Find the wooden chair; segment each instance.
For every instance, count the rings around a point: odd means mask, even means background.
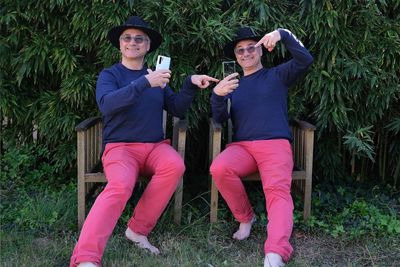
[[[86,213],[86,199],[93,190],[92,189],[95,183],[106,183],[107,181],[104,174],[101,162],[102,142],[102,121],[100,117],[94,117],[85,120],[76,126],[77,136],[77,169],[78,191],[78,227],[81,228],[85,219]],[[186,132],[187,128],[186,121],[175,118],[173,120],[173,132],[172,144],[184,160],[185,157],[185,152]],[[174,215],[174,221],[178,224],[180,224],[182,212],[182,196],[183,182],[182,178],[175,192]],[[164,132],[165,134],[167,114],[164,111],[164,120],[163,124]],[[138,181],[148,180],[150,177],[139,177]]]
[[[290,124],[293,136],[293,141],[292,145],[294,156],[294,168],[292,176],[293,185],[292,190],[302,196],[304,203],[303,214],[303,218],[305,221],[311,216],[311,198],[312,176],[313,152],[314,132],[316,127],[304,121],[296,120],[292,120]],[[210,131],[209,140],[210,140],[209,157],[212,161],[221,151],[222,137],[222,125],[219,123],[215,123],[211,118],[210,123]],[[211,201],[210,222],[217,222],[218,200],[218,190],[213,181],[211,181]],[[245,177],[241,178],[245,181],[256,181],[260,180],[260,174],[257,172]],[[231,121],[228,121],[228,143],[231,141],[232,131]]]

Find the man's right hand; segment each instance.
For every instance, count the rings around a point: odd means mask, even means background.
[[[145,75],[146,78],[152,87],[158,87],[165,88],[166,84],[168,84],[171,76],[171,71],[166,69],[154,71],[150,70],[152,69],[147,69],[148,73],[149,74]]]
[[[219,82],[213,89],[215,94],[220,96],[224,96],[232,92],[239,86],[239,80],[237,79],[238,73],[234,73],[229,75]]]

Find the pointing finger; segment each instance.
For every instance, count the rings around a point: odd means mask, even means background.
[[[219,82],[219,80],[213,77],[208,76],[206,75],[205,77],[207,82],[211,81],[212,82]]]

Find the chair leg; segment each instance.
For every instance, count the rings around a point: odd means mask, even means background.
[[[307,179],[305,180],[304,197],[304,205],[303,218],[305,222],[308,220],[311,214],[311,190],[312,184],[311,179]]]
[[[213,179],[211,182],[211,201],[210,206],[211,204],[210,217],[210,222],[213,223],[217,222],[218,203],[218,191],[216,186],[215,185]]]
[[[81,229],[83,225],[85,218],[85,211],[86,203],[85,186],[85,182],[83,181],[78,181],[78,223],[78,228]]]
[[[182,177],[179,183],[175,192],[174,214],[174,222],[180,226],[182,214],[182,206],[183,188],[183,177]]]

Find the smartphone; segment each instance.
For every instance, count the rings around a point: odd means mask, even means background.
[[[223,78],[224,78],[229,75],[236,72],[236,62],[234,61],[224,61],[222,62]]]
[[[170,66],[171,58],[166,56],[159,55],[157,58],[156,66],[156,70],[167,69],[169,70]]]

